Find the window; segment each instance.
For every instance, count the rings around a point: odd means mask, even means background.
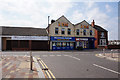
[[[55,28],[55,34],[58,34],[58,28]]]
[[[90,30],[90,36],[92,36],[92,30]]]
[[[61,34],[65,34],[65,29],[63,28],[62,27]]]
[[[106,39],[100,39],[100,45],[106,45]]]
[[[86,30],[83,30],[83,35],[86,35]]]
[[[76,35],[79,35],[79,29],[76,29]]]
[[[68,28],[68,35],[71,35],[71,29]]]
[[[57,43],[53,42],[53,46],[56,46],[56,44]]]

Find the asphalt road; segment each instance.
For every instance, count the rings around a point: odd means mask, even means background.
[[[59,54],[60,53],[53,54],[49,54],[49,53],[44,55],[40,55],[37,57],[40,57],[52,72],[55,76],[57,78],[118,78],[118,74],[120,74],[116,72],[118,72],[118,62],[108,60],[96,57],[95,56],[93,53],[92,55],[90,51],[89,53],[79,53],[63,54],[65,53]]]
[[[103,52],[101,51],[80,51],[82,52],[78,51],[64,51],[66,52],[62,51],[34,51],[36,52],[32,52],[33,56],[38,57],[36,58],[41,58],[43,61],[51,71],[57,79],[58,78],[118,78],[119,73],[120,74],[118,70],[118,62],[113,61],[102,58],[99,58],[95,56],[95,54]],[[1,54],[6,55],[29,55],[29,52],[4,52]]]

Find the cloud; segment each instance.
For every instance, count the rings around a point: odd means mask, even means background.
[[[86,2],[83,4],[87,7],[82,11],[77,10],[75,11],[74,11],[72,15],[71,22],[75,22],[73,23],[77,22],[78,23],[82,21],[82,20],[86,20],[87,21],[91,24],[92,20],[94,19],[95,20],[95,24],[102,26],[104,29],[108,30],[108,34],[109,32],[108,36],[109,40],[112,39],[118,39],[118,35],[117,37],[118,33],[118,29],[117,31],[118,27],[118,23],[117,25],[118,21],[118,18],[116,17],[112,17],[108,15],[109,14],[101,10],[102,9],[98,6],[97,5],[94,1],[94,3],[89,3],[88,1],[88,5],[90,6],[86,6],[87,4],[87,2]],[[109,12],[111,11],[112,13],[111,7],[109,5],[105,5],[108,13]]]
[[[105,7],[107,11],[107,12],[111,12],[111,8],[108,4],[106,5],[105,6]]]
[[[0,1],[0,16],[4,17],[0,19],[0,25],[15,25],[15,26],[19,24],[19,26],[26,26],[28,23],[28,26],[36,26],[45,27],[46,29],[47,25],[47,16],[50,16],[50,18],[56,19],[62,15],[65,15],[70,8],[73,7],[73,3],[67,1],[71,1],[69,0],[65,1],[61,2],[62,1],[57,1],[43,0],[45,1],[39,0],[20,0],[19,2],[16,0],[11,0],[13,1],[7,0],[4,0]],[[17,22],[16,24],[14,23]]]

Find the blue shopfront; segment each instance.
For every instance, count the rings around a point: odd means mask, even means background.
[[[78,47],[83,47],[83,49],[94,49],[95,47],[95,38],[93,37],[78,37],[80,38],[75,38],[76,42],[76,47],[75,45],[76,49]]]
[[[75,46],[75,37],[50,37],[52,50],[73,50]]]

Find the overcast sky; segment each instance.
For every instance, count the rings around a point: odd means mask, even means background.
[[[101,26],[107,30],[108,30],[109,35],[108,39],[111,40],[119,39],[118,38],[118,4],[117,0],[114,2],[111,0],[109,0],[105,2],[100,2],[93,0],[92,2],[88,0],[89,1],[84,2],[80,0],[76,1],[76,2],[71,0],[63,1],[65,0],[58,2],[60,1],[51,0],[53,1],[47,0],[42,1],[40,0],[0,0],[0,26],[24,27],[33,27],[42,28],[46,28],[48,23],[48,16],[50,16],[50,20],[53,19],[57,19],[63,15],[70,21],[74,24],[78,23],[84,20],[85,20],[90,23],[91,23],[93,19],[95,20],[95,24]],[[108,2],[108,1],[112,1],[113,2]]]

